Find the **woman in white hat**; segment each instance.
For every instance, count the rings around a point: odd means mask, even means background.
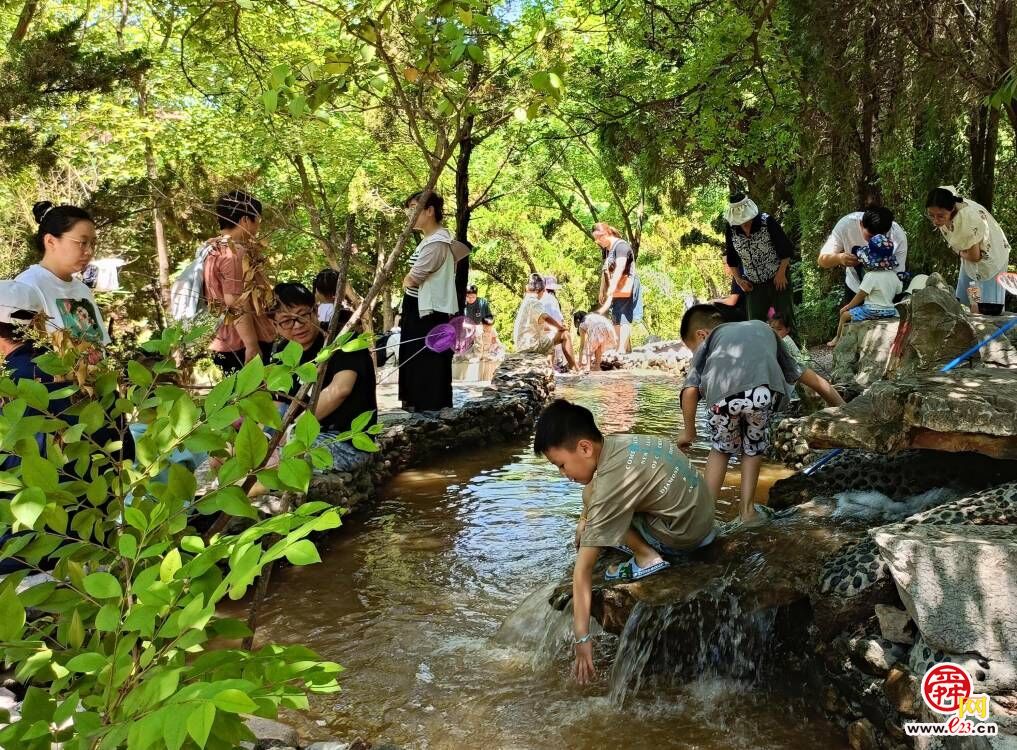
[[[794,327],[793,293],[789,278],[789,267],[793,249],[779,222],[773,217],[759,211],[755,203],[745,194],[740,192],[731,195],[724,216],[727,226],[725,232],[726,262],[736,283],[746,294],[746,311],[748,319],[767,321],[771,307]]]
[[[926,209],[928,217],[939,230],[951,248],[960,257],[960,270],[956,293],[957,300],[970,303],[972,313],[998,315],[1002,313],[1005,300],[1005,291],[995,280],[998,274],[1007,270],[1010,253],[1010,245],[999,224],[984,207],[971,199],[962,197],[953,186],[941,186],[932,190],[927,196]]]

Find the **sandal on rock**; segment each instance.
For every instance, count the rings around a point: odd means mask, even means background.
[[[605,571],[604,578],[611,581],[618,580],[638,580],[662,571],[670,567],[670,563],[664,560],[661,560],[645,568],[641,568],[636,561],[634,556],[627,561],[618,565],[613,573],[610,571]]]

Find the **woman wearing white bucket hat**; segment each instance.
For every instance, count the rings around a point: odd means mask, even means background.
[[[773,217],[761,212],[748,196],[740,192],[731,195],[724,216],[727,225],[725,233],[726,249],[726,262],[737,285],[746,292],[747,319],[767,321],[771,308],[782,314],[794,330],[793,294],[788,272],[793,249],[779,222]]]

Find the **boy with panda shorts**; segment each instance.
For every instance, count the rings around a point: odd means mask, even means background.
[[[743,522],[756,522],[766,517],[765,508],[754,503],[762,460],[769,447],[769,423],[781,400],[789,395],[794,384],[799,381],[815,391],[831,406],[843,405],[844,401],[828,381],[792,358],[768,324],[760,321],[724,323],[721,312],[711,304],[695,305],[685,313],[681,325],[681,340],[695,353],[680,396],[685,428],[677,444],[684,449],[696,440],[696,408],[701,397],[708,405],[712,444],[705,471],[707,486],[714,498],[718,498],[731,456],[741,456],[741,494],[740,517]]]

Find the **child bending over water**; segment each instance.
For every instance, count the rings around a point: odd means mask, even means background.
[[[579,360],[581,366],[585,357],[591,371],[600,371],[601,356],[608,351],[617,349],[618,343],[613,324],[606,317],[592,312],[576,311],[573,316],[573,321],[580,335],[580,353]]]
[[[814,390],[830,405],[841,405],[845,402],[830,384],[812,370],[805,368],[790,356],[775,333],[762,321],[724,323],[720,313],[713,305],[695,305],[684,314],[680,329],[682,340],[694,353],[689,373],[680,395],[685,428],[679,444],[684,449],[696,440],[696,410],[700,398],[705,398],[709,409],[712,444],[706,467],[706,481],[713,498],[719,495],[731,456],[741,456],[741,495],[740,516],[743,521],[759,520],[760,516],[754,502],[762,460],[769,446],[768,433],[771,416],[780,400],[788,395],[789,384],[800,382]]]
[[[637,580],[669,568],[663,556],[676,556],[709,544],[714,538],[714,499],[694,467],[670,440],[665,437],[629,434],[602,435],[589,410],[561,399],[550,404],[537,419],[533,450],[556,466],[565,478],[584,485],[582,510],[575,537],[577,558],[573,574],[573,610],[576,656],[575,677],[583,684],[595,677],[589,631],[593,568],[603,548],[624,546],[631,559],[608,570],[604,577],[609,580]]]

